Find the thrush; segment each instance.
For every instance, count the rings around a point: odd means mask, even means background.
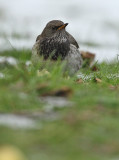
[[[51,20],[53,21],[48,22],[46,26],[43,30],[41,34],[36,39],[36,41],[32,49],[32,62],[35,63],[39,62],[40,57],[42,56],[44,60],[47,60],[48,58],[55,61],[59,59],[60,58],[61,60],[65,60],[66,62],[65,70],[68,71],[70,75],[71,75],[75,73],[81,68],[82,64],[82,59],[81,55],[79,51],[79,46],[77,42],[71,34],[69,34],[66,30],[66,25],[67,27],[68,23],[63,23],[62,21],[58,20]]]

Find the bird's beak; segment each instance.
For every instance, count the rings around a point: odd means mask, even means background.
[[[67,23],[65,23],[65,24],[59,27],[58,30],[62,30],[64,28],[69,24]]]

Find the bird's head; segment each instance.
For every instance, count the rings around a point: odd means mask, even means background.
[[[54,35],[55,33],[64,31],[66,26],[69,24],[67,23],[63,23],[62,21],[58,20],[54,20],[49,22],[48,22],[42,33],[42,35],[46,37],[50,37]]]

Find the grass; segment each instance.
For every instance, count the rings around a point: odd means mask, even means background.
[[[37,119],[38,123],[42,123],[42,128],[26,130],[22,129],[14,129],[0,125],[0,144],[10,144],[18,147],[26,154],[29,160],[37,160],[41,159],[48,160],[74,160],[72,159],[80,160],[106,160],[119,159],[119,62],[112,62],[108,64],[104,62],[98,65],[98,71],[94,72],[85,68],[80,70],[78,74],[83,73],[84,77],[82,82],[78,84],[76,76],[70,78],[64,77],[62,73],[62,67],[59,63],[50,65],[50,63],[46,64],[46,68],[50,74],[43,74],[42,76],[38,76],[37,71],[40,66],[27,66],[26,62],[30,60],[31,56],[31,51],[27,50],[13,50],[9,51],[5,51],[0,53],[1,56],[12,57],[16,58],[18,62],[18,66],[12,66],[8,64],[2,65],[0,63],[0,72],[5,76],[0,79],[0,113],[22,113],[32,115],[32,113],[37,112],[46,113],[45,104],[39,98],[44,95],[56,96],[56,92],[65,92],[66,99],[72,102],[72,107],[67,107],[54,109],[50,112],[57,113],[61,118],[54,120],[41,120]],[[101,82],[96,81],[96,78],[100,78]]]

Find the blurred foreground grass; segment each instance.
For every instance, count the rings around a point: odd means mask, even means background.
[[[10,65],[7,63],[0,63],[0,74],[2,75],[0,79],[0,113],[7,113],[29,115],[32,117],[32,114],[37,113],[43,113],[46,117],[42,119],[36,119],[38,125],[37,129],[13,129],[0,124],[0,145],[9,144],[16,146],[22,150],[25,153],[29,160],[38,160],[42,159],[47,160],[80,160],[78,159],[85,160],[113,160],[119,159],[119,63],[117,62],[98,64],[98,71],[94,72],[89,69],[82,69],[79,73],[79,79],[75,76],[70,78],[63,76],[62,71],[62,66],[59,64],[46,64],[46,68],[49,74],[38,74],[39,65],[35,67],[31,65],[28,66],[30,59],[32,53],[28,50],[23,50],[19,51],[15,50],[5,51],[0,53],[0,56],[8,57],[12,57],[16,59],[18,63],[15,65]],[[42,102],[41,97],[46,97],[48,96],[63,96],[72,104],[70,106],[58,108],[57,105],[50,109],[48,109],[46,104]],[[53,120],[47,119],[47,116],[51,113],[60,117]]]

